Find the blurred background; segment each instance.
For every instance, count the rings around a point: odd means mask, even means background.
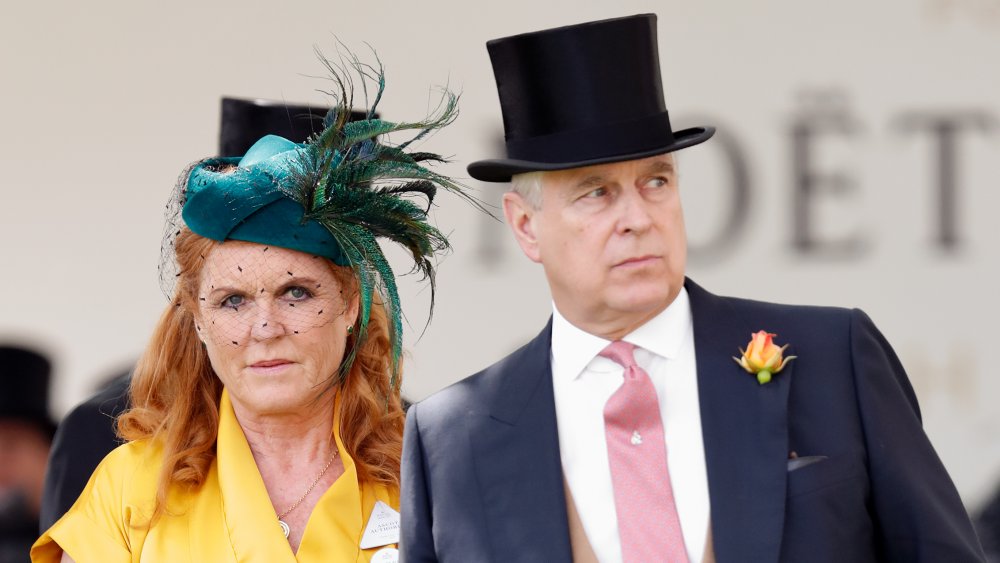
[[[977,511],[1000,481],[1000,383],[989,364],[1000,340],[1000,250],[1000,171],[1000,0],[769,1],[641,1],[369,2],[161,2],[7,3],[0,9],[0,258],[0,341],[26,344],[46,352],[53,364],[50,413],[57,418],[137,358],[166,302],[157,282],[163,206],[184,165],[216,151],[222,95],[324,105],[326,83],[312,47],[335,57],[338,39],[365,58],[370,43],[385,65],[388,87],[379,110],[387,120],[420,117],[438,100],[435,84],[461,91],[462,114],[454,125],[423,142],[423,148],[452,156],[453,162],[440,168],[467,181],[484,201],[496,205],[505,186],[478,183],[464,173],[468,161],[502,155],[501,114],[484,41],[514,33],[642,12],[659,13],[659,46],[666,99],[675,128],[708,123],[720,129],[713,141],[680,154],[681,177],[691,248],[689,275],[712,292],[774,301],[860,307],[870,314],[898,351],[920,398],[925,426],[971,511]],[[404,394],[417,400],[491,363],[539,331],[551,310],[542,270],[521,255],[503,224],[446,195],[434,212],[434,221],[450,235],[455,251],[440,263],[434,323],[424,332],[430,293],[411,275],[401,282],[409,325]],[[408,262],[394,249],[386,249],[402,271]]]

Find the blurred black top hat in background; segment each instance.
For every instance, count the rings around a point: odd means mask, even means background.
[[[513,174],[533,171],[565,169],[641,158],[669,152],[704,142],[714,134],[714,127],[696,127],[673,132],[664,100],[659,65],[655,14],[642,14],[550,29],[491,40],[487,44],[497,84],[504,124],[507,158],[476,161],[467,166],[470,175],[482,181],[507,182]]]
[[[56,425],[49,413],[48,405],[51,365],[48,359],[39,352],[25,347],[13,345],[0,345],[0,419],[12,419],[24,421],[35,425],[51,438],[55,431]]]
[[[304,142],[310,135],[323,129],[323,119],[329,108],[313,106],[289,104],[284,102],[259,99],[244,99],[225,97],[221,100],[221,121],[219,143],[219,156],[234,157],[243,156],[256,141],[269,134],[280,136],[297,143]],[[351,121],[365,118],[365,112],[352,111]]]

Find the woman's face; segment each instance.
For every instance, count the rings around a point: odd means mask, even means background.
[[[199,336],[206,346],[212,367],[229,392],[235,408],[259,416],[298,413],[323,391],[340,366],[344,353],[348,327],[354,324],[358,311],[357,294],[348,295],[335,276],[327,259],[288,249],[240,241],[227,241],[213,247],[204,259],[198,294],[196,321]]]

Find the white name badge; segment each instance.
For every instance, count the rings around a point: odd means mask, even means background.
[[[397,563],[399,559],[399,553],[397,549],[391,548],[385,548],[376,552],[370,560],[371,563]]]
[[[377,501],[373,509],[360,542],[361,549],[369,549],[396,543],[399,543],[400,527],[400,514],[382,501]],[[388,550],[380,550],[377,555]],[[384,561],[395,561],[395,559],[387,559]]]

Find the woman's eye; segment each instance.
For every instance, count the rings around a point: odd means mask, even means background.
[[[244,304],[245,300],[244,296],[235,294],[225,297],[221,303],[222,306],[231,308],[236,309],[240,306]]]
[[[298,286],[294,286],[287,289],[285,294],[289,297],[295,300],[302,300],[312,296],[308,289]]]

